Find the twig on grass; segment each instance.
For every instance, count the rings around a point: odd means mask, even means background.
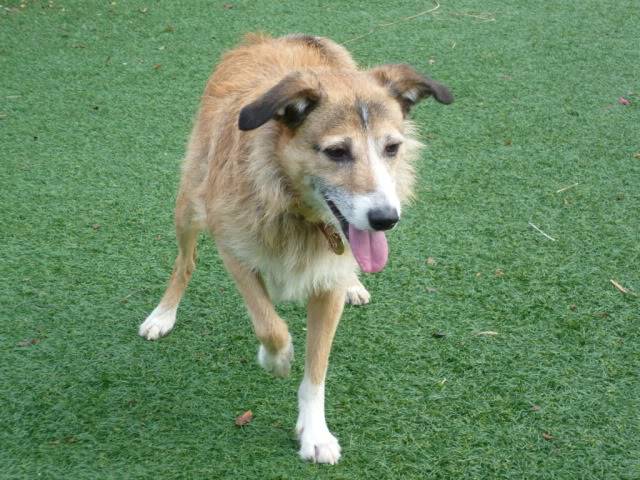
[[[637,294],[636,293],[629,290],[621,285],[620,283],[613,279],[610,279],[610,281],[617,290],[624,294],[628,294],[630,295],[637,296]]]
[[[404,22],[412,20],[419,17],[433,12],[440,8],[440,5],[437,0],[433,0],[435,6],[432,8],[407,17],[402,18],[393,22],[390,22],[378,25],[375,29],[370,30],[367,32],[342,42],[343,46],[370,35],[376,33],[381,29],[385,28]]]
[[[532,223],[530,222],[528,222],[528,224],[544,236],[552,241],[556,241],[557,240],[547,234],[538,227]]]
[[[565,187],[564,187],[556,191],[556,193],[560,193],[575,187],[579,185],[579,182],[576,183]]]

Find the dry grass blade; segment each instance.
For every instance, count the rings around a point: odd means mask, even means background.
[[[556,240],[556,239],[550,236],[543,231],[538,227],[532,223],[530,222],[528,222],[529,226],[530,226],[547,238],[550,240],[555,242]]]
[[[370,30],[365,33],[342,42],[343,45],[345,45],[378,32],[380,29],[385,28],[404,22],[409,21],[422,16],[429,14],[439,9],[440,5],[437,0],[434,1],[435,6],[432,8],[407,17],[404,17],[396,21],[382,24],[378,25],[375,29]]]
[[[621,285],[620,283],[613,279],[610,279],[610,281],[617,290],[624,294],[628,294],[630,295],[637,296],[637,294],[636,293],[629,290]]]
[[[579,182],[573,184],[562,188],[556,191],[556,193],[560,193],[575,187],[579,185]]]
[[[496,21],[495,20],[495,14],[491,13],[479,13],[463,12],[461,13],[453,13],[450,15],[457,16],[462,16],[474,18],[481,21],[486,22]]]

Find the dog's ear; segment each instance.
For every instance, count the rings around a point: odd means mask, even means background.
[[[445,104],[450,104],[454,100],[453,96],[447,87],[427,77],[420,74],[408,65],[402,64],[392,64],[379,66],[369,71],[377,82],[388,89],[393,97],[400,103],[404,114],[407,115],[411,108],[421,100],[432,95],[439,102]]]
[[[316,84],[298,72],[294,72],[285,77],[277,84],[252,103],[242,108],[240,112],[238,124],[241,131],[254,130],[272,119],[278,120],[290,128],[294,128],[300,125],[311,111],[316,107],[321,95],[319,88]]]

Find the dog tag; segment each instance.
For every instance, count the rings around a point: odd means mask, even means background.
[[[344,253],[345,249],[342,239],[339,234],[332,225],[325,224],[319,224],[319,228],[325,236],[328,242],[331,249],[335,254],[340,255]]]

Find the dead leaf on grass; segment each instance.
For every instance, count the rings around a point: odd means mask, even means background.
[[[36,338],[32,338],[30,339],[26,339],[21,341],[17,343],[17,346],[21,347],[25,347],[38,344],[40,341],[40,339]]]
[[[251,410],[249,410],[238,416],[235,420],[235,425],[238,426],[242,426],[246,425],[251,422],[252,418],[253,420],[253,415]]]
[[[498,268],[495,272],[495,276],[500,277],[504,276],[504,271],[502,269]]]
[[[437,265],[437,260],[433,257],[429,256],[426,261],[427,264],[431,266],[433,266]]]
[[[535,404],[531,406],[531,410],[534,412],[539,412],[541,409],[542,408],[538,405]]]
[[[555,439],[555,437],[551,434],[547,432],[543,432],[542,435],[543,439],[547,441],[550,441]]]

